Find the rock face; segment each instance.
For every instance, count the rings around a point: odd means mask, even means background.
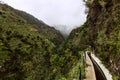
[[[92,4],[90,4],[89,10],[87,23],[89,28],[88,32],[89,34],[89,43],[94,51],[95,51],[95,54],[100,57],[100,58],[106,66],[106,68],[107,66],[113,75],[115,79],[116,77],[120,79],[120,0],[94,0]]]
[[[72,42],[71,43],[75,48],[77,50],[83,50],[83,51],[87,49],[94,51],[95,53],[102,61],[110,71],[113,76],[114,79],[116,80],[120,79],[120,0],[87,0],[86,5],[88,6],[89,10],[86,23],[83,26],[72,31],[68,39],[69,39],[68,42]]]

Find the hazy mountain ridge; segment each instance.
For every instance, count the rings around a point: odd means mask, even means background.
[[[17,10],[14,10],[15,13],[27,20],[27,22],[31,24],[31,26],[32,24],[34,28],[35,26],[36,30],[37,28],[39,32],[40,31],[43,35],[47,37],[52,41],[57,45],[59,45],[61,42],[62,44],[62,42],[64,39],[59,30],[56,30],[54,27],[50,26],[49,26],[42,21],[39,20],[33,16],[25,12]],[[51,38],[49,38],[49,37],[50,37]],[[59,38],[59,39],[58,40],[58,38]]]
[[[53,42],[57,45],[61,43],[62,43],[62,42],[64,39],[60,32],[53,27],[49,26],[42,21],[39,20],[33,16],[23,11],[17,10],[13,8],[8,5],[4,4],[2,4],[0,5],[5,7],[3,8],[7,8],[17,15],[21,17],[27,21],[27,23],[31,24],[33,28],[37,29],[37,30],[47,38],[52,41],[55,41]]]

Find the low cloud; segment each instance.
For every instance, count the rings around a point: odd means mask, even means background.
[[[47,24],[52,26],[57,25],[67,25],[61,28],[61,26],[55,26],[55,27],[63,32],[65,31],[63,30],[68,30],[67,32],[69,33],[71,30],[77,26],[79,26],[83,24],[86,20],[85,7],[83,1],[84,0],[4,0],[4,2],[8,4],[17,9],[19,9],[27,12],[33,15]]]

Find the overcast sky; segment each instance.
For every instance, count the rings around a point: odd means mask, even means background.
[[[63,31],[69,32],[74,28],[81,25],[86,21],[85,8],[83,1],[84,0],[3,0],[4,2],[17,9],[25,11],[31,14],[40,20],[41,20],[47,24],[49,25],[56,26],[60,26],[56,28],[59,29]],[[59,27],[62,25],[66,25],[66,27]]]

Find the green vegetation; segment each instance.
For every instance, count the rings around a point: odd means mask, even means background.
[[[82,78],[84,78],[84,69],[85,67],[83,65],[83,59],[82,57],[84,56],[82,56],[84,52],[89,46],[87,42],[89,41],[88,38],[88,34],[87,29],[88,31],[87,24],[83,25],[83,26],[72,31],[70,35],[66,41],[62,46],[61,44],[62,48],[60,47],[58,50],[59,53],[60,51],[62,52],[58,54],[60,54],[59,56],[62,54],[64,54],[65,58],[66,59],[62,61],[65,61],[65,65],[64,63],[63,66],[66,70],[67,69],[67,71],[65,70],[63,70],[69,74],[65,74],[65,77],[69,79],[68,80],[78,79],[78,78],[80,74],[79,72],[81,68]],[[71,73],[71,72],[72,72],[72,76]],[[73,72],[71,71],[73,71],[75,72]],[[68,63],[69,62],[71,63]]]
[[[120,2],[117,0],[94,0],[90,7],[89,8],[88,18],[87,23],[89,27],[89,41],[90,39],[89,43],[92,48],[93,51],[94,49],[95,54],[100,58],[105,65],[110,71],[113,76],[115,75],[116,76],[120,76],[120,56],[119,58],[120,54],[120,34],[119,36],[120,32]],[[115,76],[116,79],[120,79],[120,77],[116,78]],[[114,3],[118,2],[117,3],[117,4]]]
[[[30,15],[24,12],[20,11],[18,11],[9,6],[5,4],[0,4],[0,75],[0,80],[69,80],[78,79],[80,74],[80,67],[81,69],[82,75],[84,78],[84,67],[82,63],[83,61],[81,57],[83,49],[86,49],[87,45],[83,40],[79,39],[74,42],[74,40],[71,40],[75,37],[72,35],[76,34],[75,38],[79,38],[79,37],[84,39],[87,41],[88,36],[86,35],[89,33],[85,33],[87,29],[86,28],[87,26],[79,28],[80,29],[76,32],[82,34],[77,34],[73,31],[71,34],[71,37],[64,42],[62,41],[64,40],[60,33],[53,28],[51,28],[42,22],[38,21],[37,19]],[[81,42],[86,45],[85,46],[83,45],[83,48],[80,47]],[[83,37],[86,36],[85,38]],[[78,42],[79,44],[76,43]]]
[[[88,7],[90,7],[91,3],[92,5],[92,0],[83,0],[84,3],[85,1],[85,6]]]
[[[0,4],[0,75],[0,80],[68,80],[79,79],[80,77],[80,71],[81,73],[81,79],[85,78],[85,73],[83,61],[83,57],[84,51],[89,50],[93,50],[95,53],[102,61],[111,72],[114,76],[114,80],[119,80],[120,68],[120,52],[120,6],[119,4],[113,5],[112,1],[108,2],[103,0],[97,0],[93,1],[91,0],[87,0],[86,4],[88,5],[89,9],[89,13],[87,22],[85,24],[78,28],[73,30],[67,40],[64,41],[64,39],[59,32],[53,28],[50,27],[41,21],[40,21],[29,14],[25,13],[26,12],[16,10],[9,6],[5,4]]]
[[[13,12],[6,8],[5,7],[5,10],[3,6],[0,6],[0,14],[1,12],[0,21],[0,67],[1,65],[0,74],[2,74],[0,77],[2,80],[20,80],[18,79],[25,80],[36,80],[37,78],[41,79],[47,76],[48,76],[50,67],[49,68],[50,63],[49,62],[49,58],[52,53],[52,49],[56,48],[55,47],[55,45],[41,34],[40,32],[32,30],[30,30],[35,28],[31,26],[31,25],[27,23],[27,21],[15,14]],[[39,75],[42,74],[43,74],[43,72],[46,72],[45,75]],[[38,72],[39,70],[39,73]]]
[[[45,37],[51,41],[56,45],[58,45],[62,43],[64,39],[62,35],[61,35],[59,31],[55,30],[54,28],[47,25],[43,22],[39,20],[33,16],[25,12],[14,9],[11,7],[5,4],[1,4],[1,8],[3,5],[3,9],[6,9],[10,11],[12,13],[8,15],[10,15],[14,16],[15,15],[19,15],[17,17],[15,16],[14,18],[18,19],[16,18],[20,19],[18,18],[23,18],[23,20],[18,20],[22,22],[20,24],[24,23],[23,24],[25,23],[21,21],[25,21],[30,24],[31,28],[32,27],[34,28],[29,30],[33,31],[37,31],[36,30],[42,34],[43,36],[44,34],[44,38]]]
[[[118,76],[114,76],[113,79],[114,80],[119,80],[119,77]]]

